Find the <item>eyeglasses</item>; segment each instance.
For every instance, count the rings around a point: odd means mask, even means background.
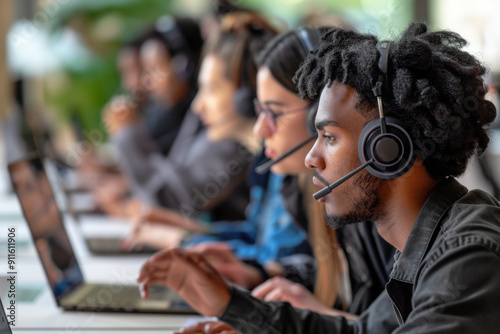
[[[277,119],[282,116],[299,112],[306,110],[311,106],[307,106],[296,109],[280,112],[275,112],[270,108],[266,106],[262,106],[257,99],[254,99],[254,106],[257,116],[264,112],[266,122],[268,126],[273,133],[277,130]]]

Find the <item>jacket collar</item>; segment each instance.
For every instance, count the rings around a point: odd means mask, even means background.
[[[397,280],[413,284],[419,267],[430,245],[432,238],[444,215],[455,202],[466,194],[468,190],[453,178],[450,177],[439,183],[424,204],[419,213],[402,252],[397,251],[395,255],[395,262],[390,277]]]

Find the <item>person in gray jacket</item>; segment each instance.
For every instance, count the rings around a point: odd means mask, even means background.
[[[308,57],[296,76],[299,92],[312,98],[321,92],[318,112],[315,123],[318,130],[318,139],[306,158],[306,164],[316,171],[313,183],[322,188],[314,197],[325,203],[327,223],[336,228],[361,221],[372,220],[381,236],[397,249],[395,261],[386,290],[357,321],[325,316],[306,310],[293,309],[288,303],[266,303],[228,285],[200,254],[174,249],[157,253],[144,264],[138,280],[142,285],[142,296],[147,297],[150,284],[165,284],[175,290],[202,314],[218,317],[243,333],[384,333],[383,324],[390,317],[396,317],[400,326],[391,333],[496,333],[500,327],[500,311],[497,305],[500,291],[500,203],[489,194],[476,190],[469,191],[453,178],[464,172],[471,157],[485,150],[489,142],[487,129],[496,117],[496,108],[485,97],[487,90],[483,78],[486,69],[476,58],[461,49],[467,42],[459,35],[449,31],[428,32],[425,23],[413,23],[403,33],[400,40],[379,42],[375,36],[334,29],[325,34],[321,44]]]

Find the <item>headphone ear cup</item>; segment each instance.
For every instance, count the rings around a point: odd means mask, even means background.
[[[381,179],[393,179],[406,173],[412,167],[416,157],[412,141],[408,133],[404,128],[402,122],[394,118],[386,117],[386,133],[381,134],[380,119],[375,119],[366,124],[361,133],[358,143],[358,155],[362,164],[373,158],[373,163],[365,168],[369,173]]]
[[[249,118],[256,118],[257,116],[254,106],[254,99],[256,98],[256,94],[254,90],[248,87],[241,87],[237,89],[233,98],[233,103],[236,109],[238,114],[244,117]]]
[[[308,131],[311,136],[317,134],[317,130],[315,126],[315,121],[318,109],[318,101],[315,101],[308,107],[306,119],[307,127]]]

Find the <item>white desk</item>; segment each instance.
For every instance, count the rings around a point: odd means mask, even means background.
[[[22,210],[20,205],[17,199],[14,194],[10,194],[10,195],[3,193],[5,194],[0,194],[0,219],[4,219],[7,217],[21,217],[22,215]]]

